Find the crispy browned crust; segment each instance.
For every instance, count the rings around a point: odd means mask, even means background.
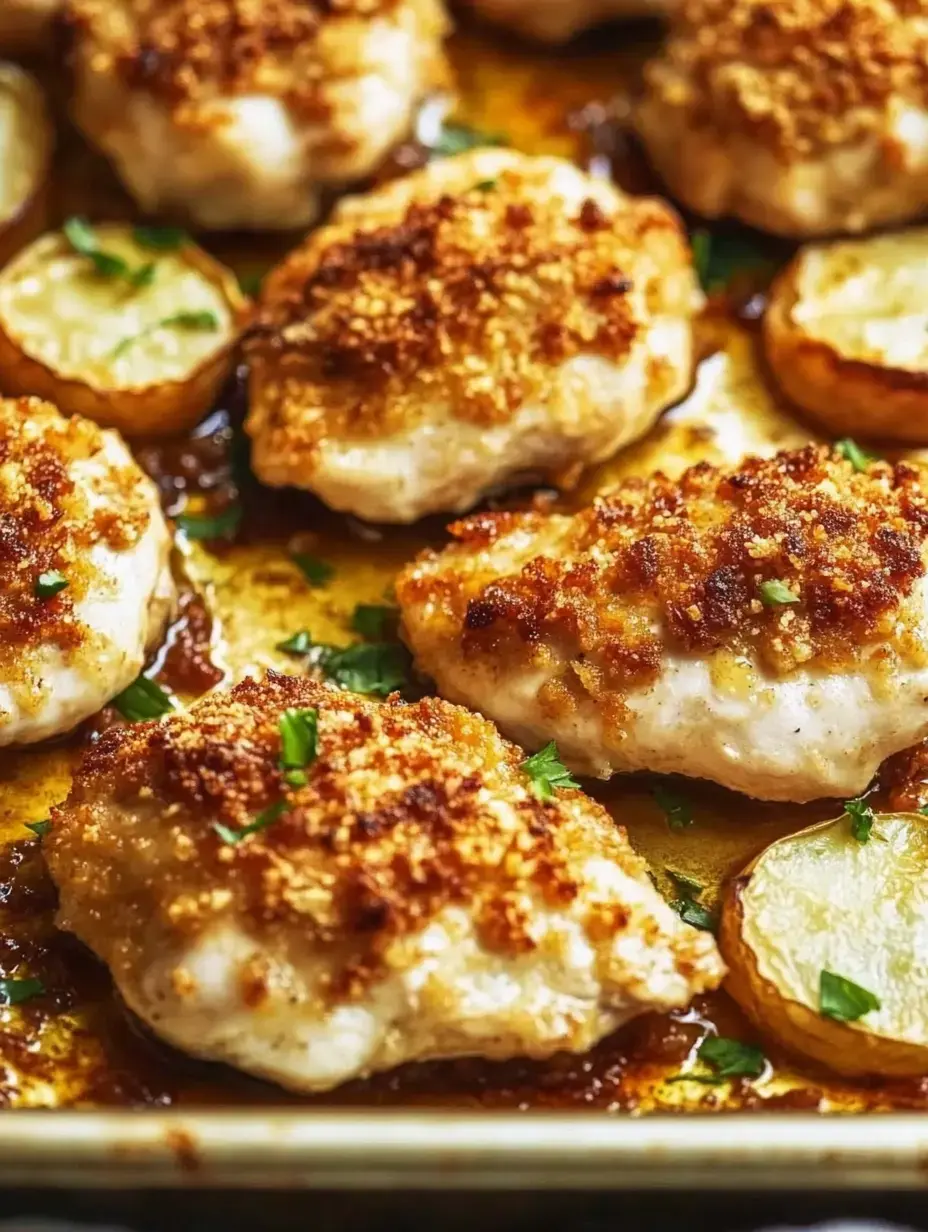
[[[103,437],[97,426],[81,418],[64,419],[53,406],[32,398],[0,399],[0,670],[8,682],[24,669],[21,661],[25,652],[53,644],[66,652],[77,650],[89,633],[74,614],[74,605],[86,594],[93,571],[88,556],[94,545],[103,544],[114,550],[125,550],[137,542],[150,523],[150,502],[137,467],[113,468],[109,463],[92,485],[103,502],[94,514],[89,512],[87,483],[75,483],[70,468],[75,462],[93,457],[103,446]],[[49,599],[35,595],[35,586],[40,573],[58,570],[67,576],[68,587]]]
[[[852,664],[863,647],[881,643],[884,657],[924,654],[904,621],[899,621],[900,608],[924,571],[928,518],[924,469],[912,465],[875,463],[862,475],[825,447],[812,446],[766,459],[750,458],[732,470],[697,464],[674,483],[659,473],[648,480],[629,480],[571,519],[534,514],[481,514],[451,527],[456,543],[441,553],[427,553],[401,575],[396,590],[402,608],[429,605],[429,630],[456,646],[450,653],[513,665],[553,647],[568,657],[559,688],[586,690],[600,696],[645,684],[659,675],[665,654],[679,651],[704,654],[723,648],[755,657],[772,671],[784,673],[814,660],[820,667]],[[539,555],[515,572],[494,577],[492,563],[480,565],[481,551],[518,528],[539,535]],[[762,582],[781,581],[800,599],[797,604],[767,606],[760,600]],[[462,563],[478,566],[465,574]]]
[[[67,15],[73,31],[94,41],[93,71],[101,75],[118,74],[129,88],[145,90],[174,109],[192,108],[217,97],[256,92],[282,98],[304,121],[323,122],[330,112],[324,89],[336,79],[352,76],[352,48],[374,20],[391,14],[405,4],[419,10],[426,29],[439,38],[444,24],[440,7],[431,0],[340,0],[336,6],[321,0],[68,0]]]
[[[440,182],[420,177],[413,200],[384,222],[382,211],[367,225],[359,212],[309,237],[266,281],[254,331],[246,346],[253,365],[251,429],[277,457],[308,460],[326,437],[377,437],[408,427],[437,405],[463,421],[488,425],[508,421],[531,396],[543,391],[553,367],[578,354],[595,354],[620,364],[644,326],[628,297],[636,279],[648,281],[641,290],[659,304],[659,267],[635,260],[642,247],[663,242],[682,268],[690,259],[678,219],[659,201],[616,201],[609,213],[591,198],[572,209],[550,188],[548,163],[524,158],[483,182],[479,170],[456,191],[442,191]]]
[[[676,12],[674,31],[662,55],[647,68],[649,90],[675,107],[685,101],[694,123],[727,132],[739,132],[768,146],[786,160],[803,159],[822,147],[853,143],[884,127],[890,103],[907,101],[918,108],[928,108],[928,0],[737,0],[684,0]]]
[[[393,940],[420,929],[445,905],[462,904],[474,913],[484,945],[510,954],[533,948],[525,914],[526,894],[553,907],[569,905],[579,891],[569,859],[578,852],[603,855],[638,876],[644,868],[604,809],[575,791],[561,791],[550,804],[537,801],[518,765],[523,755],[482,718],[437,699],[378,702],[332,689],[307,678],[270,674],[260,683],[248,678],[228,693],[212,695],[164,722],[109,730],[84,758],[67,801],[55,811],[47,848],[50,867],[71,904],[79,903],[78,933],[110,961],[130,969],[141,945],[159,930],[174,939],[191,939],[230,913],[244,930],[271,937],[296,928],[300,946],[346,955],[342,983],[332,995],[348,994],[376,971],[379,957]],[[319,752],[302,789],[287,789],[279,767],[281,714],[287,706],[318,710]],[[291,807],[276,822],[236,845],[225,845],[210,826],[214,821],[239,828],[286,795]],[[520,823],[516,833],[500,824],[492,803],[514,808]]]

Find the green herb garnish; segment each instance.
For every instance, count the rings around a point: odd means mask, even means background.
[[[192,540],[199,541],[207,541],[233,537],[239,528],[244,513],[241,505],[231,505],[216,515],[206,515],[182,513],[175,517],[176,525]]]
[[[689,802],[682,796],[665,786],[657,785],[652,790],[652,795],[655,801],[665,814],[670,829],[676,831],[682,831],[694,823]]]
[[[701,884],[683,874],[665,867],[665,871],[682,895],[694,899],[698,899],[705,888]]]
[[[408,683],[409,657],[404,647],[397,643],[363,643],[344,648],[324,647],[320,659],[320,666],[328,678],[349,691],[386,696]]]
[[[508,144],[505,136],[483,132],[470,126],[453,122],[444,122],[441,131],[434,144],[430,146],[430,152],[432,157],[450,157],[472,149],[491,146],[504,146]]]
[[[386,605],[368,605],[360,604],[355,607],[351,621],[351,628],[362,636],[371,640],[375,640],[383,638],[385,632],[397,618],[397,609]]]
[[[279,728],[281,743],[280,766],[284,771],[302,771],[315,760],[317,753],[318,725],[318,711],[313,708],[301,709],[287,708],[280,717]],[[302,781],[296,784],[302,786],[305,781],[305,774]]]
[[[50,570],[40,574],[36,580],[34,588],[35,595],[40,598],[51,598],[69,586],[68,580],[64,574],[56,570]]]
[[[257,297],[260,292],[264,277],[260,274],[251,273],[238,276],[239,287],[243,293],[251,298]]]
[[[74,250],[91,261],[97,273],[104,277],[113,278],[125,278],[134,286],[139,288],[149,285],[154,278],[155,268],[154,263],[147,263],[134,269],[121,257],[111,252],[101,249],[95,232],[86,219],[81,217],[72,217],[65,222],[62,228],[62,232]]]
[[[494,190],[496,188],[498,181],[497,179],[487,179],[479,181],[473,186],[474,191],[487,192]]]
[[[742,236],[711,233],[704,229],[699,229],[690,236],[695,271],[704,290],[709,293],[725,289],[737,274],[755,272],[772,272],[776,263],[756,247],[754,242]]]
[[[538,752],[521,763],[520,768],[529,776],[536,796],[544,802],[554,798],[556,790],[560,788],[576,788],[580,787],[560,760],[556,743],[552,740]]]
[[[866,451],[851,438],[843,438],[835,443],[834,447],[836,452],[851,463],[856,472],[865,472],[871,463],[877,460],[876,456]]]
[[[52,825],[50,820],[46,819],[39,821],[24,823],[26,828],[33,832],[37,837],[41,838],[50,832]]]
[[[142,339],[163,328],[177,328],[189,330],[216,331],[219,327],[219,320],[216,314],[210,310],[182,311],[163,318],[135,334],[122,339],[112,352],[113,357],[120,356]]]
[[[823,969],[820,974],[819,997],[819,1011],[822,1017],[841,1022],[854,1022],[870,1012],[881,1008],[881,1001],[872,993],[842,976]]]
[[[45,992],[45,987],[41,980],[34,978],[17,979],[13,978],[0,979],[0,1005],[8,1007],[18,1005],[32,998]]]
[[[300,552],[293,552],[290,557],[300,570],[312,587],[321,586],[328,582],[335,574],[335,570],[332,565],[309,554]]]
[[[852,835],[856,841],[862,844],[869,842],[875,818],[873,810],[862,797],[844,802],[845,812],[850,819]]]
[[[294,655],[307,655],[315,646],[310,633],[306,630],[300,630],[281,642],[277,643],[277,649],[286,653]]]
[[[800,602],[799,597],[795,594],[781,581],[777,579],[771,579],[761,583],[758,588],[761,601],[765,606],[776,606],[796,604]]]
[[[245,838],[270,826],[284,814],[289,807],[288,801],[282,800],[273,804],[261,812],[253,822],[239,830],[234,830],[218,822],[212,823],[211,827],[224,843],[235,846]]]
[[[165,252],[178,250],[191,241],[187,232],[180,228],[164,226],[153,226],[139,225],[134,228],[133,233],[135,241],[141,246],[153,251]]]
[[[700,930],[714,933],[717,926],[716,916],[704,906],[688,897],[683,897],[672,901],[670,905],[683,921]]]
[[[126,719],[133,722],[145,721],[161,717],[174,709],[174,704],[168,693],[150,678],[142,675],[113,699],[113,704]]]
[[[738,1077],[758,1078],[763,1073],[766,1063],[763,1052],[757,1047],[745,1044],[737,1040],[716,1036],[709,1036],[702,1043],[697,1052],[698,1059],[713,1070],[719,1080]]]

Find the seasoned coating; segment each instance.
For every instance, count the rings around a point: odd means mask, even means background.
[[[676,216],[657,199],[631,199],[562,160],[484,149],[434,163],[422,172],[342,204],[333,224],[313,234],[267,278],[249,348],[252,405],[246,426],[254,440],[254,467],[265,483],[309,487],[331,506],[374,520],[407,522],[435,510],[463,511],[493,488],[530,475],[551,474],[607,456],[644,432],[690,383],[692,367],[691,317],[700,302],[685,235]]]
[[[451,527],[455,542],[441,552],[427,553],[401,575],[397,587],[406,640],[443,695],[480,709],[529,748],[554,738],[571,767],[596,774],[645,769],[711,779],[756,797],[801,801],[827,795],[854,795],[865,787],[883,758],[928,733],[928,621],[926,471],[914,465],[875,463],[863,474],[824,447],[810,446],[723,470],[701,463],[673,482],[659,473],[648,480],[627,480],[575,517],[535,513],[480,515]]]
[[[688,206],[709,217],[734,215],[765,230],[800,237],[861,230],[918,216],[928,205],[928,0],[720,0],[682,0],[668,45],[646,69],[645,95],[638,108],[638,125],[653,163],[672,191]]]
[[[928,227],[860,239],[805,246],[774,282],[764,319],[764,337],[767,359],[775,378],[793,402],[835,435],[928,444]]]
[[[120,437],[78,417],[65,420],[52,405],[35,399],[0,399],[0,745],[38,741],[66,731],[101,708],[138,675],[148,650],[161,637],[175,593],[168,566],[170,539],[153,483],[136,466]],[[42,583],[61,575],[66,587],[50,594]]]
[[[319,190],[369,174],[389,148],[406,134],[416,102],[444,76],[440,45],[447,26],[440,0],[346,0],[333,8],[319,0],[65,0],[73,38],[74,93],[72,107],[76,123],[109,156],[143,210],[178,214],[203,227],[292,228],[311,223],[319,212]]]
[[[517,31],[522,35],[550,44],[563,43],[584,30],[614,19],[639,17],[663,14],[670,6],[669,0],[469,0],[468,7],[487,20]]]
[[[699,990],[718,985],[723,971],[712,938],[685,925],[653,889],[642,861],[602,807],[573,789],[541,803],[519,765],[522,755],[485,720],[439,700],[375,702],[310,680],[272,673],[201,700],[186,714],[106,733],[79,767],[70,796],[53,814],[46,856],[61,893],[60,925],[75,932],[106,961],[127,1003],[161,1035],[190,1052],[231,1063],[299,1090],[325,1089],[352,1077],[417,1059],[465,1054],[545,1056],[561,1048],[579,1052],[641,1010],[682,1006]],[[302,786],[289,787],[281,770],[281,716],[288,710],[314,710],[318,719],[317,755]],[[235,843],[225,842],[214,826],[242,829],[283,799],[288,803],[271,823]]]

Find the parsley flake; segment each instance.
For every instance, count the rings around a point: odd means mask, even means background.
[[[121,356],[140,340],[163,328],[177,328],[187,330],[198,330],[214,332],[219,328],[219,320],[216,314],[209,309],[199,311],[182,311],[163,318],[135,334],[122,339],[112,352],[113,357]]]
[[[175,519],[177,525],[189,539],[196,541],[207,541],[232,538],[240,527],[244,511],[240,505],[233,504],[217,514],[211,515],[180,513]]]
[[[68,580],[64,574],[57,570],[50,570],[42,573],[37,577],[34,588],[35,595],[40,598],[49,598],[53,597],[69,586]]]
[[[320,660],[320,666],[328,678],[343,688],[354,692],[386,696],[408,683],[409,662],[408,652],[398,643],[377,642],[356,644],[345,648],[324,647]]]
[[[866,451],[851,438],[843,438],[835,443],[834,447],[836,452],[851,463],[856,472],[865,472],[871,463],[877,460],[877,456]]]
[[[861,798],[845,801],[844,807],[845,811],[850,820],[850,826],[852,835],[857,842],[864,844],[870,841],[871,834],[875,819],[874,810]]]
[[[134,269],[122,257],[100,248],[97,236],[88,221],[82,217],[72,217],[65,222],[62,228],[64,236],[75,251],[92,262],[97,273],[106,278],[126,278],[134,287],[149,286],[154,277],[155,267],[151,262]]]
[[[672,901],[670,905],[684,922],[700,930],[714,933],[717,927],[716,916],[703,905],[686,896]]]
[[[332,565],[309,554],[300,552],[292,552],[291,559],[297,566],[311,586],[316,587],[325,585],[335,574],[335,570]]]
[[[39,839],[49,833],[52,828],[52,824],[50,820],[47,819],[43,820],[24,823],[26,828],[33,832]]]
[[[318,711],[313,708],[300,709],[294,708],[287,708],[280,717],[279,726],[281,744],[280,767],[286,771],[302,771],[315,760],[317,753],[318,725]],[[295,784],[302,786],[305,781],[305,774],[302,782]]]
[[[247,837],[268,827],[278,820],[287,810],[289,806],[288,801],[282,800],[276,802],[261,812],[253,822],[238,830],[233,829],[217,822],[210,824],[213,830],[226,845],[236,845]]]
[[[683,874],[665,867],[665,871],[682,895],[694,899],[698,899],[703,892],[704,888],[700,883]]]
[[[690,237],[694,268],[703,289],[709,293],[724,290],[737,275],[752,273],[769,275],[773,270],[775,263],[757,247],[755,242],[743,236],[712,233],[704,229],[697,229]]]
[[[681,831],[693,824],[693,817],[689,803],[685,798],[672,790],[662,785],[657,785],[652,790],[652,795],[655,801],[663,811],[670,829],[674,831]]]
[[[765,606],[776,606],[798,604],[800,599],[785,583],[777,579],[771,579],[760,583],[758,590],[761,601]]]
[[[493,146],[504,146],[509,144],[503,135],[486,133],[464,124],[446,121],[442,125],[440,133],[430,148],[430,156],[435,157],[450,157],[472,149]]]
[[[493,190],[496,188],[498,181],[497,179],[487,179],[476,182],[473,186],[473,191],[488,192]]]
[[[174,703],[168,693],[150,678],[142,675],[113,699],[113,704],[126,719],[133,722],[145,721],[161,717],[174,709]]]
[[[556,743],[552,740],[538,752],[521,763],[520,767],[530,778],[535,794],[540,801],[547,801],[554,798],[556,789],[563,788],[576,788],[580,787],[560,760]]]
[[[870,1012],[881,1008],[881,1001],[872,993],[842,976],[824,969],[820,972],[819,999],[819,1011],[822,1017],[841,1022],[854,1022]]]
[[[372,640],[381,639],[397,617],[397,609],[386,605],[368,605],[360,604],[355,607],[351,621],[351,628],[365,638]]]
[[[697,1054],[698,1058],[711,1069],[719,1080],[740,1077],[756,1078],[761,1076],[765,1068],[766,1062],[763,1052],[757,1047],[745,1044],[740,1041],[719,1036],[708,1036],[699,1047]]]
[[[45,992],[45,987],[41,980],[34,978],[6,978],[0,980],[0,1005],[7,1007],[18,1005],[32,998]]]
[[[295,633],[283,641],[278,643],[276,648],[283,652],[294,655],[306,655],[316,646],[308,630],[302,630]]]
[[[162,252],[175,251],[183,247],[190,242],[190,236],[181,228],[165,226],[151,226],[139,225],[134,228],[133,237],[139,245],[150,250]]]

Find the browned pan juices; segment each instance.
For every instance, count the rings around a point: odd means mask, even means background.
[[[493,1064],[472,1060],[410,1067],[304,1102],[223,1068],[192,1061],[155,1041],[122,1007],[102,966],[53,926],[55,893],[25,822],[40,820],[67,792],[71,766],[96,729],[121,719],[110,709],[66,743],[0,755],[0,975],[38,975],[48,991],[17,1009],[0,1009],[0,1106],[288,1104],[652,1110],[779,1109],[859,1110],[928,1107],[928,1081],[856,1086],[794,1066],[762,1040],[773,1068],[766,1079],[715,1086],[674,1080],[711,1023],[724,1035],[756,1039],[734,1004],[722,993],[700,999],[684,1013],[641,1018],[585,1056]],[[308,628],[318,641],[346,642],[355,604],[382,602],[398,568],[419,550],[442,539],[443,523],[438,519],[407,530],[361,526],[300,493],[259,491],[242,476],[239,434],[244,394],[241,380],[231,382],[217,409],[190,437],[138,446],[136,453],[159,484],[169,513],[188,506],[216,510],[241,497],[246,511],[236,543],[179,546],[176,569],[185,586],[181,610],[156,661],[159,679],[185,701],[248,672],[298,667],[274,646],[297,629]],[[566,53],[539,52],[483,34],[459,34],[451,46],[463,99],[459,117],[526,150],[575,157],[634,191],[648,188],[646,168],[621,127],[625,99],[642,57],[655,41],[654,29],[634,27]],[[691,462],[809,441],[813,435],[778,402],[760,371],[751,327],[739,322],[733,306],[715,304],[703,324],[703,361],[694,392],[642,441],[584,479],[564,503],[587,500],[622,477],[660,467],[677,472]],[[678,784],[692,808],[694,823],[682,832],[671,830],[646,777],[586,785],[627,829],[666,892],[668,867],[702,882],[711,907],[721,883],[772,840],[837,812],[834,802],[804,806],[763,804],[696,783]],[[76,142],[66,143],[52,197],[56,221],[80,209],[94,217],[126,215],[129,205],[104,166]],[[254,276],[286,249],[291,239],[221,237],[208,245],[243,276]],[[335,578],[324,588],[311,589],[287,556],[291,544],[335,565]]]

